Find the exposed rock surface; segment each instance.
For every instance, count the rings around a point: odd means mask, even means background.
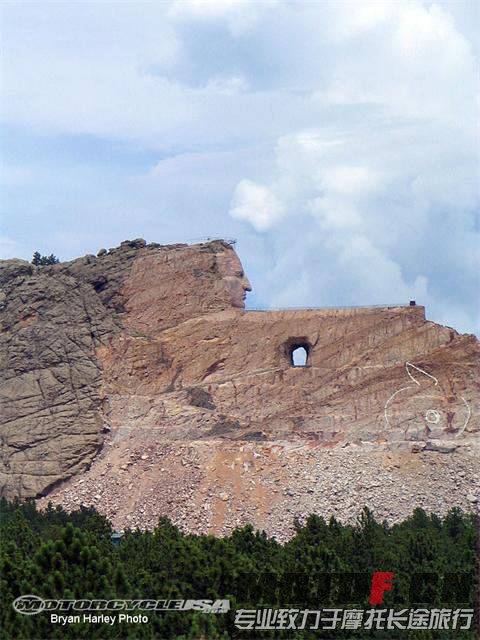
[[[101,371],[95,353],[96,346],[107,340],[115,329],[115,324],[93,289],[63,271],[46,267],[36,268],[26,263],[9,261],[1,267],[2,290],[5,295],[0,340],[2,379],[0,390],[2,425],[2,463],[0,479],[6,495],[30,496],[43,492],[59,481],[87,467],[102,443],[102,425],[99,390],[101,382]]]
[[[440,511],[454,504],[475,507],[478,494],[478,469],[475,464],[479,444],[478,397],[478,340],[425,320],[423,306],[269,311],[245,311],[243,300],[250,285],[231,246],[221,240],[198,245],[159,246],[137,239],[105,253],[47,267],[34,267],[22,261],[0,262],[0,283],[3,293],[0,351],[7,375],[0,391],[2,402],[2,484],[5,495],[38,496],[72,507],[83,501],[110,515],[117,527],[153,525],[160,514],[167,514],[189,529],[223,532],[246,519],[280,536],[280,522],[318,509],[349,520],[365,502],[393,521],[419,503]],[[308,352],[307,367],[292,367],[292,349],[302,345]]]
[[[380,518],[395,522],[407,517],[415,506],[442,514],[455,505],[469,511],[477,508],[480,473],[477,455],[467,451],[444,454],[433,452],[415,454],[379,450],[371,446],[350,445],[331,449],[305,444],[252,442],[206,441],[155,443],[144,433],[142,437],[128,435],[121,446],[110,444],[96,460],[90,472],[72,482],[61,491],[41,500],[44,507],[51,500],[70,509],[78,508],[82,503],[94,506],[110,518],[116,529],[154,527],[161,515],[168,515],[176,525],[190,532],[226,534],[234,527],[250,523],[281,540],[288,539],[293,532],[294,517],[302,521],[312,512],[327,517],[331,515],[344,522],[354,522],[366,505]]]
[[[104,409],[109,399],[102,390],[103,370],[100,355],[106,356],[117,337],[127,331],[137,338],[145,331],[173,325],[206,312],[232,308],[232,304],[243,306],[242,280],[223,272],[233,260],[233,272],[240,263],[228,245],[220,242],[194,247],[183,245],[161,246],[157,244],[146,245],[144,240],[133,240],[96,257],[91,255],[67,263],[38,267],[21,260],[0,261],[1,312],[0,363],[3,374],[0,388],[1,436],[0,483],[4,495],[25,497],[43,494],[60,481],[87,468],[102,444],[107,426]],[[162,351],[154,348],[152,366],[158,361]]]

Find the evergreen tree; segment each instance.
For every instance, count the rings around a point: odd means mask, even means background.
[[[118,547],[111,542],[111,523],[93,509],[84,507],[70,513],[51,505],[39,513],[33,500],[23,502],[0,499],[0,639],[66,638],[107,640],[111,638],[209,640],[241,637],[234,623],[236,608],[288,607],[311,608],[367,608],[373,571],[392,571],[395,575],[392,592],[385,592],[384,607],[399,609],[409,607],[451,608],[472,606],[474,602],[477,522],[476,516],[453,508],[444,518],[416,509],[410,518],[391,527],[377,521],[366,508],[355,525],[343,525],[333,518],[327,522],[320,515],[312,514],[303,525],[297,521],[294,538],[281,544],[249,525],[235,530],[225,538],[203,535],[184,534],[166,518],[161,518],[153,531],[126,531]],[[196,611],[170,611],[150,613],[148,625],[76,624],[64,627],[51,624],[47,615],[24,616],[15,612],[11,604],[18,596],[28,594],[55,599],[229,599],[233,610],[224,614],[209,614]],[[249,637],[306,640],[324,638],[371,638],[396,637],[373,631],[367,634],[361,629],[344,631],[259,631]],[[401,638],[474,640],[474,631],[411,631],[401,631]]]
[[[31,263],[36,266],[40,265],[41,263],[42,256],[41,255],[38,251],[35,251],[33,255],[33,257]]]
[[[51,265],[59,263],[59,260],[53,253],[48,256],[42,256],[37,250],[33,255],[31,263],[36,266],[40,266]]]

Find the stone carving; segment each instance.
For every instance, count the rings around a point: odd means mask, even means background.
[[[196,501],[209,463],[217,468],[222,458],[235,476],[238,456],[245,473],[256,460],[246,453],[258,447],[282,469],[284,451],[304,451],[304,463],[312,452],[320,457],[354,447],[363,454],[415,456],[422,449],[430,461],[441,452],[473,452],[478,445],[478,339],[426,320],[423,306],[267,311],[245,311],[244,298],[251,287],[232,245],[220,240],[194,245],[160,245],[139,239],[69,262],[39,268],[19,260],[0,261],[1,313],[0,351],[3,374],[0,395],[2,410],[0,479],[4,496],[42,496],[74,504],[93,495],[83,495],[76,483],[85,479],[107,505],[112,482],[136,514],[128,487],[136,477],[143,491],[162,493],[156,486],[185,446],[190,447],[189,461],[199,455],[198,469],[187,463],[180,474],[169,473],[177,487],[197,481]],[[292,367],[292,349],[300,345],[309,352],[306,366]],[[262,497],[269,480],[259,468],[254,491]],[[155,501],[155,513],[169,512],[165,496]],[[223,499],[212,528],[217,530],[227,504]],[[136,453],[143,450],[151,462],[150,466]],[[223,483],[238,484],[226,474]],[[126,525],[126,514],[117,521]]]

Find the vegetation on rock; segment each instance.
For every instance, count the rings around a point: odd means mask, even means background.
[[[37,250],[33,255],[31,263],[36,266],[41,266],[57,264],[59,263],[59,260],[53,253],[48,256],[42,256]]]

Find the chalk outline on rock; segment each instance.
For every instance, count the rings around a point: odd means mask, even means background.
[[[438,386],[438,379],[434,376],[425,371],[419,367],[408,361],[405,361],[405,366],[407,374],[416,385],[421,386],[420,382],[414,378],[410,370],[413,369],[430,378],[434,381],[434,386]],[[384,415],[386,423],[388,427],[392,426],[389,421],[387,412],[387,408],[395,396],[401,392],[414,387],[409,385],[398,390],[391,395],[386,402],[384,408]],[[465,405],[467,410],[467,415],[463,426],[454,437],[457,438],[465,431],[471,416],[471,410],[469,405],[463,396],[459,396]],[[427,396],[426,397],[436,398],[437,396]]]

